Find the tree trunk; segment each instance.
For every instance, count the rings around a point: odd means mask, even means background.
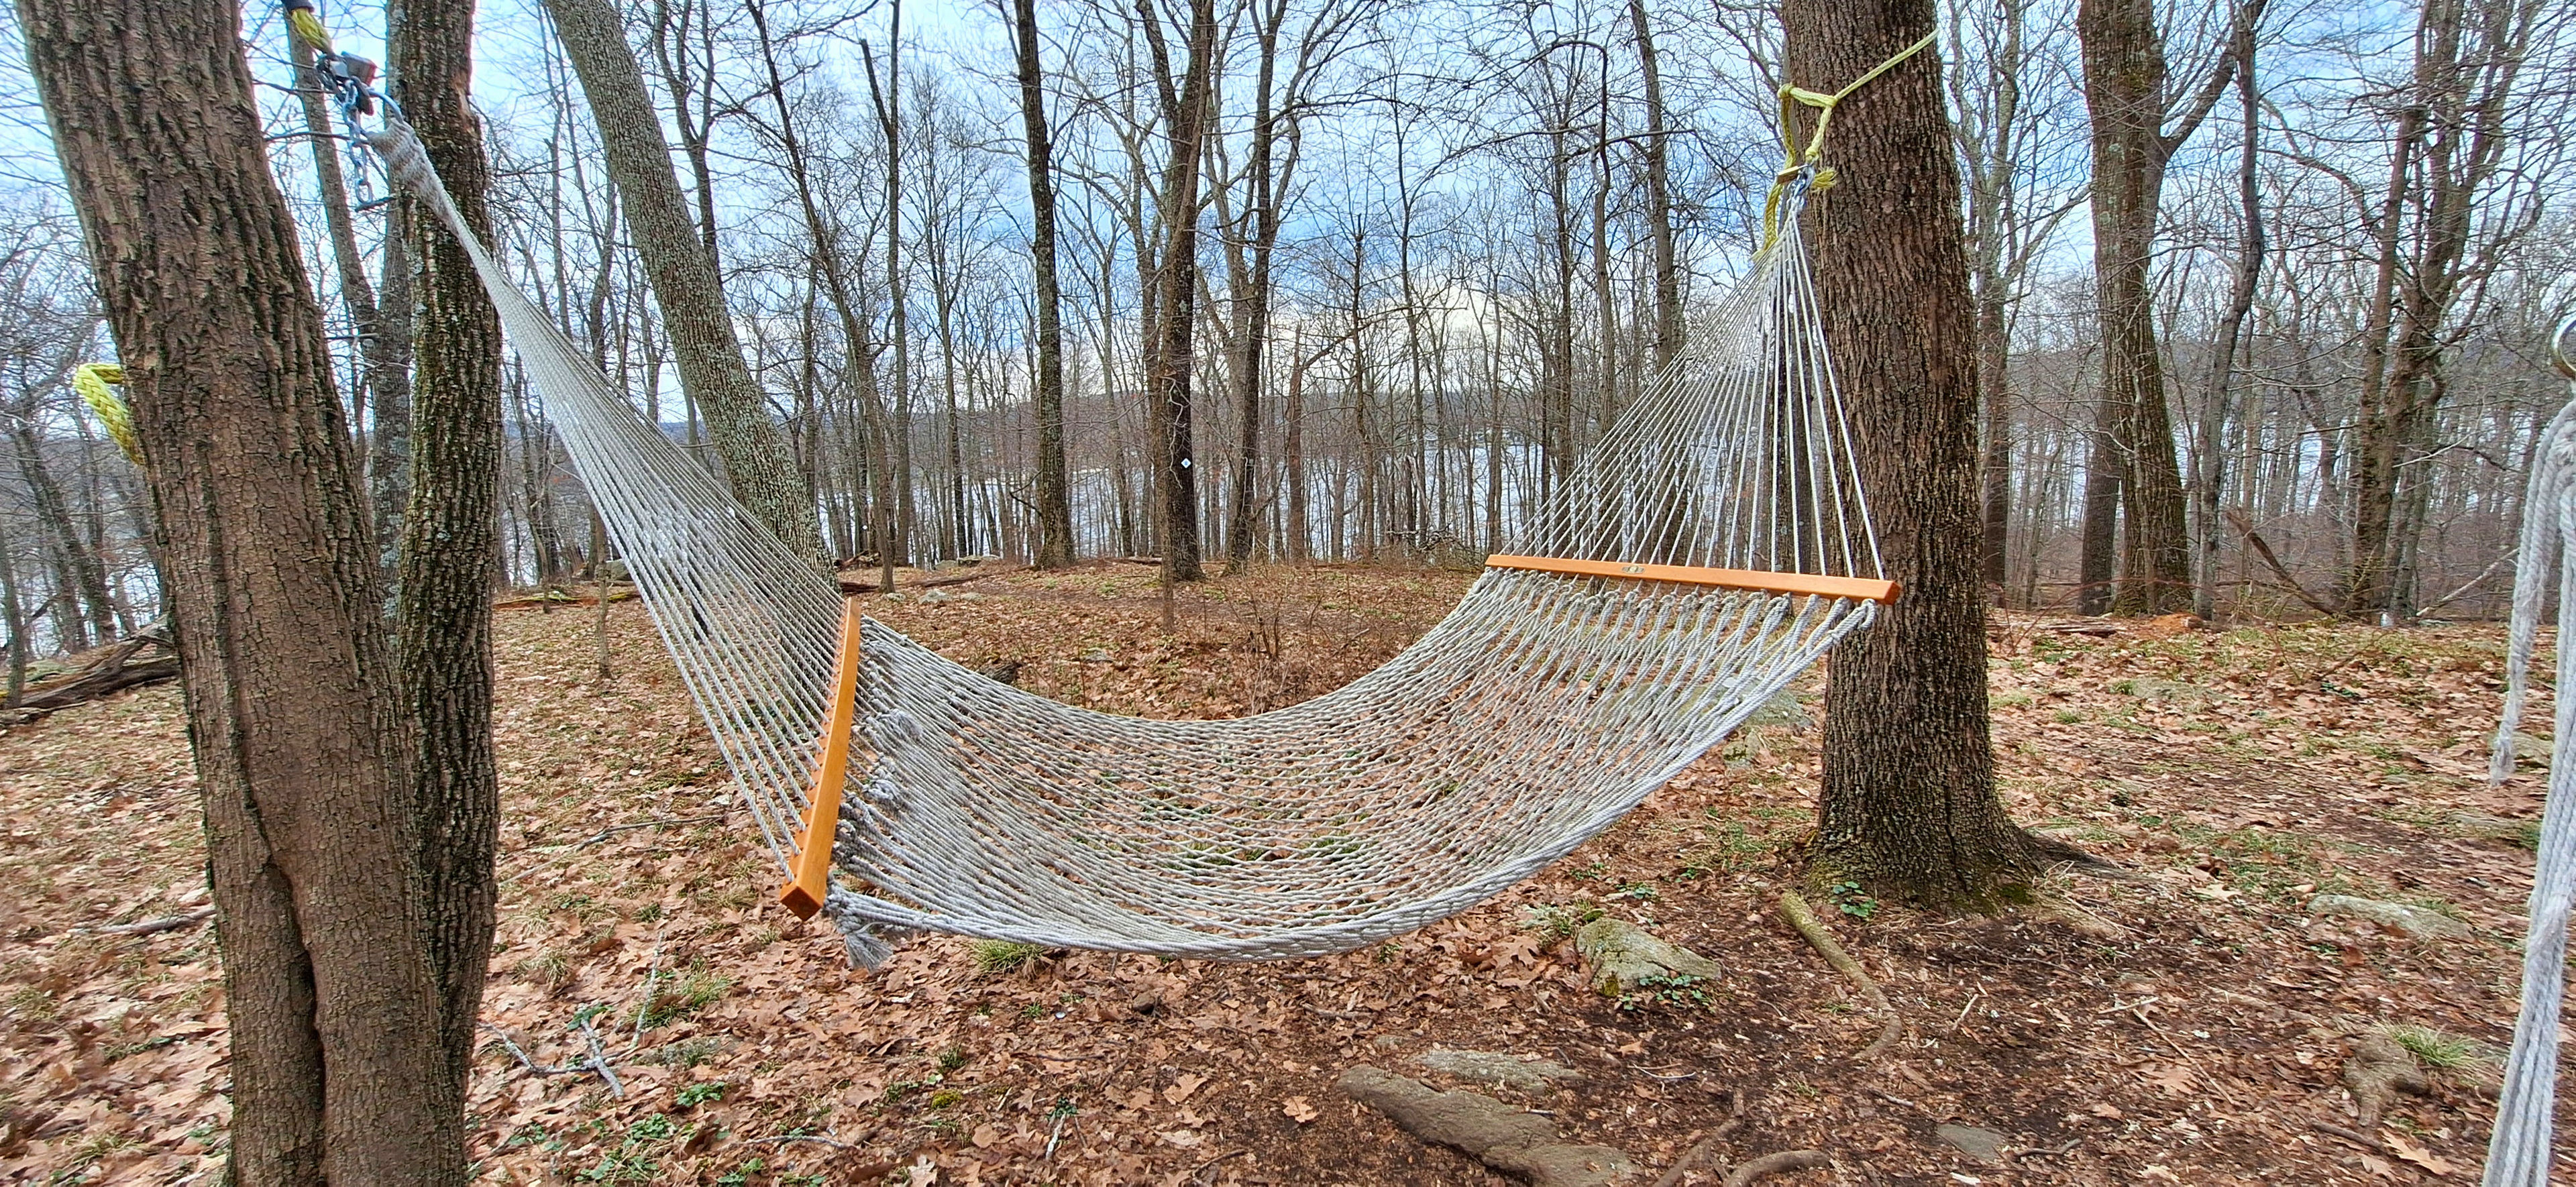
[[[396,646],[409,716],[417,723],[419,755],[414,782],[427,952],[442,1002],[440,1033],[453,1089],[461,1096],[477,1041],[476,1028],[493,935],[497,897],[494,867],[500,809],[491,733],[492,677],[490,606],[497,552],[496,505],[503,442],[499,368],[502,343],[498,319],[460,243],[423,211],[409,229],[410,254],[417,262],[410,502],[397,559]],[[470,94],[474,0],[406,0],[390,36],[393,94],[467,224],[489,239],[485,198],[491,176]]]
[[[2084,64],[2084,90],[2092,131],[2096,299],[2102,346],[2102,392],[2112,448],[2096,457],[2118,463],[2123,562],[2111,609],[2118,612],[2155,614],[2188,606],[2191,584],[2185,500],[2153,314],[2150,272],[2167,162],[2203,119],[2231,77],[2235,56],[2228,55],[2172,134],[2164,130],[2168,97],[2166,60],[2152,0],[2081,0],[2076,17]],[[2246,25],[2259,16],[2263,0],[2246,0],[2235,18]]]
[[[1651,235],[1655,309],[1653,351],[1654,367],[1658,374],[1673,363],[1684,343],[1684,322],[1675,237],[1666,140],[1666,118],[1657,53],[1644,0],[1629,0],[1628,7],[1642,74],[1647,123],[1645,147],[1647,213]]]
[[[409,452],[411,333],[409,257],[399,234],[387,236],[384,262],[390,293],[406,305],[397,317],[386,317],[359,247],[332,119],[315,65],[315,51],[300,38],[289,38],[300,105],[311,140],[311,152],[341,297],[359,341],[365,398],[356,405],[374,410],[367,439],[372,450]],[[389,576],[393,571],[392,545],[400,538],[401,501],[408,497],[407,466],[397,464],[370,476],[377,507],[374,526]],[[399,202],[395,209],[407,215],[409,202]],[[374,441],[390,432],[389,444]]]
[[[233,1182],[245,1185],[463,1182],[461,1097],[442,1046],[436,976],[424,949],[408,729],[403,728],[364,496],[315,297],[303,270],[295,229],[269,169],[235,6],[141,0],[106,4],[18,0],[19,21],[119,352],[166,548],[194,753],[202,790],[231,1048]]]
[[[1051,135],[1044,108],[1044,80],[1039,57],[1035,0],[1012,0],[1013,39],[1026,144],[1026,163],[1032,213],[1031,243],[1036,291],[1036,403],[1037,433],[1036,481],[1038,542],[1033,561],[1038,568],[1058,568],[1072,563],[1074,552],[1066,446],[1061,302],[1057,272],[1056,220]]]
[[[627,43],[619,14],[610,0],[545,0],[593,112],[609,168],[671,340],[685,394],[703,414],[736,496],[796,553],[824,564],[813,503],[742,355],[711,254],[698,237],[674,176],[660,119],[644,87],[639,61]]]
[[[2266,250],[2259,183],[2259,94],[2256,84],[2256,45],[2253,28],[2241,26],[2231,52],[2237,57],[2236,76],[2242,116],[2238,177],[2242,226],[2237,263],[2228,309],[2217,335],[2216,352],[2205,395],[2194,469],[2196,554],[2193,612],[2203,619],[2214,619],[2219,570],[2223,489],[2227,480],[2228,451],[2224,441],[2244,325],[2256,297]]]
[[[1282,115],[1274,107],[1275,74],[1280,31],[1288,7],[1285,0],[1272,0],[1258,16],[1260,53],[1255,86],[1255,111],[1246,184],[1253,208],[1245,212],[1251,225],[1249,275],[1234,278],[1243,287],[1234,294],[1234,386],[1239,419],[1235,475],[1227,518],[1226,541],[1229,571],[1240,571],[1250,563],[1254,550],[1254,520],[1259,470],[1263,357],[1269,329],[1273,258],[1281,227],[1279,181],[1273,174],[1274,145]]]
[[[1202,576],[1196,480],[1192,455],[1195,303],[1198,280],[1197,250],[1203,149],[1212,115],[1216,24],[1213,0],[1190,0],[1186,65],[1175,93],[1158,15],[1145,0],[1139,0],[1135,10],[1153,48],[1170,148],[1162,182],[1160,205],[1164,236],[1147,298],[1155,310],[1145,333],[1153,345],[1147,360],[1149,434],[1152,438],[1165,581],[1198,581]]]
[[[2039,869],[2039,843],[2010,821],[1996,792],[1987,714],[1985,604],[1980,587],[1976,359],[1957,182],[1934,51],[1927,48],[1842,103],[1830,152],[1842,181],[1817,201],[1811,221],[1827,339],[1839,365],[1882,552],[1905,593],[1874,625],[1844,642],[1831,659],[1819,825],[1811,856],[1818,876],[1858,878],[1882,895],[1932,906],[1985,906],[2010,895]],[[1788,77],[1829,92],[1907,46],[1934,25],[1933,0],[1789,0],[1783,9]]]
[[[2097,615],[2111,610],[2117,561],[2124,465],[2119,460],[2115,433],[2118,405],[2106,397],[2096,398],[2096,420],[2087,437],[2088,451],[2080,514],[2079,570],[2076,604],[2079,613]]]

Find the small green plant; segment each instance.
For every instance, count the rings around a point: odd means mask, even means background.
[[[954,1089],[943,1088],[932,1093],[927,1100],[928,1107],[934,1109],[946,1109],[961,1103],[965,1098],[963,1093]]]
[[[634,913],[634,919],[639,922],[652,922],[664,919],[666,912],[662,904],[656,902],[646,904]]]
[[[1602,917],[1606,912],[1600,907],[1587,901],[1568,904],[1553,904],[1527,909],[1523,924],[1528,929],[1547,933],[1559,938],[1570,937],[1585,924]]]
[[[679,1134],[679,1125],[666,1115],[656,1114],[638,1120],[629,1126],[616,1148],[603,1154],[600,1161],[576,1176],[580,1181],[598,1183],[649,1182],[661,1172],[654,1149]]]
[[[706,1062],[722,1044],[714,1036],[698,1036],[665,1045],[644,1056],[646,1060],[671,1067],[684,1069],[698,1066]]]
[[[2389,1037],[2416,1056],[2426,1066],[2443,1072],[2473,1067],[2490,1062],[2492,1057],[2479,1043],[2466,1037],[2451,1035],[2437,1029],[2410,1024],[2393,1027],[2388,1030]]]
[[[938,1057],[937,1062],[942,1072],[951,1072],[963,1067],[970,1061],[971,1055],[963,1046],[953,1046],[943,1051]]]
[[[1854,918],[1865,920],[1871,919],[1879,908],[1879,901],[1866,894],[1858,882],[1844,881],[1829,887],[1829,893],[1841,912]]]
[[[1678,1009],[1707,1009],[1712,1001],[1702,987],[1705,978],[1684,974],[1670,976],[1647,976],[1638,979],[1632,989],[1617,996],[1616,1007],[1625,1013],[1651,1008]]]
[[[517,966],[517,972],[523,978],[552,992],[562,988],[572,981],[574,968],[569,958],[559,951],[547,949],[520,961]]]
[[[1642,882],[1622,883],[1620,888],[1607,896],[1612,899],[1623,899],[1641,902],[1657,902],[1660,897],[1659,891],[1652,883]]]
[[[1040,1003],[1032,1002],[1024,1005],[1020,1011],[1020,1016],[1025,1019],[1035,1020],[1044,1017],[1047,1012],[1045,1007]]]
[[[703,961],[698,961],[663,985],[655,988],[641,1009],[643,1025],[648,1029],[665,1025],[694,1014],[723,997],[733,987],[731,979],[709,970]]]
[[[979,971],[987,975],[997,975],[1011,972],[1046,954],[1046,945],[1026,942],[998,940],[977,940],[971,946],[973,958]]]
[[[721,1101],[729,1084],[723,1081],[705,1081],[690,1083],[682,1086],[675,1097],[679,1107],[691,1108],[710,1101]]]
[[[715,1187],[748,1187],[752,1180],[752,1176],[760,1174],[767,1168],[764,1159],[755,1157],[715,1179]]]

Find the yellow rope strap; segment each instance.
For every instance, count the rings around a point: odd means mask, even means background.
[[[80,365],[74,370],[72,380],[75,389],[94,414],[108,435],[131,461],[140,464],[142,457],[129,406],[111,387],[125,382],[125,374],[121,366],[115,364],[93,363]]]
[[[1938,32],[1929,34],[1863,74],[1838,91],[1829,94],[1783,84],[1778,93],[1781,106],[1780,129],[1786,159],[1766,197],[1764,246],[1768,246],[1777,235],[1780,206],[1789,182],[1818,161],[1832,117],[1839,102],[1935,42]],[[1799,104],[1815,108],[1820,112],[1815,129],[1803,148],[1795,139],[1794,116]],[[1810,189],[1823,190],[1835,183],[1836,173],[1826,166],[1816,170]]]
[[[285,21],[290,31],[318,54],[327,55],[334,53],[331,37],[310,0],[287,0],[285,6]]]

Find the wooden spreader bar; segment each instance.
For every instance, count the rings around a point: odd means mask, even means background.
[[[832,847],[847,768],[862,647],[862,613],[857,599],[846,599],[831,699],[828,705],[815,778],[800,845],[792,865],[792,876],[779,890],[777,899],[799,918],[810,918],[823,904],[828,888]]]
[[[1547,572],[1580,576],[1704,585],[1797,595],[1814,595],[1891,603],[1901,591],[1899,584],[1891,580],[1780,572],[1500,554],[1492,554],[1485,559],[1487,567]]]

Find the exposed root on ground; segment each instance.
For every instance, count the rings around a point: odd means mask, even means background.
[[[1901,1030],[1901,1020],[1891,1001],[1857,961],[1834,940],[1802,896],[1791,890],[1782,892],[1779,900],[1783,914],[1797,931],[1823,956],[1829,965],[1849,978],[1883,1018],[1882,1028],[1876,1038],[1856,1055],[1856,1060],[1872,1060],[1894,1042]]]
[[[1461,1091],[1437,1091],[1417,1081],[1360,1064],[1339,1076],[1336,1085],[1347,1097],[1375,1108],[1407,1132],[1423,1140],[1456,1148],[1492,1169],[1539,1187],[1604,1187],[1629,1175],[1632,1165],[1624,1154],[1612,1148],[1559,1143],[1553,1121],[1480,1094]]]
[[[1651,1187],[1677,1187],[1694,1164],[1724,1142],[1741,1126],[1745,1103],[1741,1089],[1729,1089],[1729,1117],[1682,1153],[1655,1181]]]
[[[1752,1160],[1733,1170],[1723,1181],[1724,1187],[1741,1187],[1771,1175],[1809,1169],[1824,1168],[1830,1166],[1830,1159],[1824,1152],[1815,1150],[1798,1150],[1775,1153]]]
[[[2375,1131],[2385,1110],[2396,1101],[2399,1092],[2422,1094],[2429,1088],[2413,1054],[2387,1033],[2373,1030],[2352,1039],[2352,1053],[2342,1067],[2342,1080],[2351,1094],[2357,1110],[2358,1128],[2366,1134]]]

